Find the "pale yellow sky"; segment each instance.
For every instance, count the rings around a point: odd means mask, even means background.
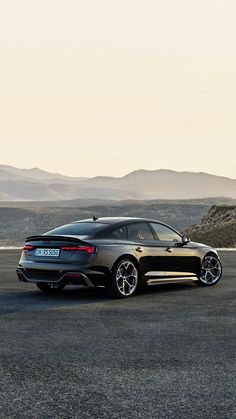
[[[153,169],[166,168],[181,170],[205,171],[236,178],[236,17],[236,0],[85,0],[6,0],[0,0],[0,131],[1,153],[0,163],[29,168],[37,166],[47,170],[78,176],[112,175],[119,176],[139,168]]]

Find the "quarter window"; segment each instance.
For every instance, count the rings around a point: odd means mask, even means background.
[[[116,229],[111,232],[112,236],[113,236],[120,239],[127,239],[127,226],[125,225],[126,226],[122,226]]]
[[[128,224],[127,226],[128,230],[128,235],[129,239],[134,240],[154,240],[154,237],[152,232],[148,224],[146,223],[136,223],[132,224]]]
[[[151,223],[151,225],[154,230],[156,234],[158,239],[162,241],[170,241],[179,242],[182,240],[180,235],[176,233],[176,232],[164,225],[155,223]]]

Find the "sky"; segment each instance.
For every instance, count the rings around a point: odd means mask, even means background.
[[[121,176],[141,168],[152,170],[162,168],[177,170],[201,171],[236,178],[236,0],[63,0],[0,0],[0,142],[1,148],[0,163],[24,168],[39,167],[45,170],[76,176],[91,176],[102,175]]]

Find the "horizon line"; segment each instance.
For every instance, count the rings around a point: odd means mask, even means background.
[[[13,168],[19,170],[24,170],[28,171],[33,170],[37,170],[54,175],[57,175],[66,177],[74,179],[82,178],[87,179],[91,179],[99,177],[106,177],[115,178],[120,179],[118,178],[123,178],[133,173],[142,171],[147,172],[167,171],[171,172],[180,173],[203,174],[204,174],[217,177],[225,178],[233,180],[236,180],[236,178],[233,178],[228,176],[202,171],[180,170],[166,168],[150,169],[141,168],[132,170],[129,172],[121,176],[109,175],[96,175],[91,177],[85,176],[74,176],[59,172],[50,171],[50,169],[42,169],[38,166],[30,167],[29,168],[16,166],[10,164],[0,163],[0,167],[4,166],[6,167]]]

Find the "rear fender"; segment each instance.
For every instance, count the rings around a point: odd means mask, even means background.
[[[111,271],[113,273],[116,266],[119,261],[123,259],[127,259],[126,258],[132,261],[135,265],[139,272],[140,275],[141,269],[140,271],[140,266],[138,260],[131,254],[127,254],[129,253],[125,254],[124,254],[117,259],[113,265]]]

